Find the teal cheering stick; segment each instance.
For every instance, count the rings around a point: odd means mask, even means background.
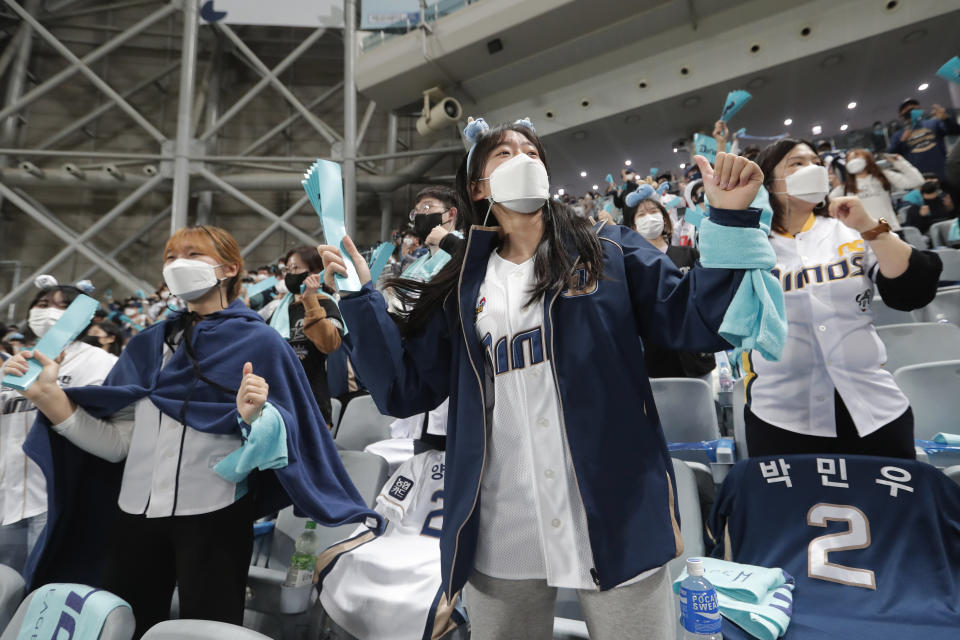
[[[77,338],[90,323],[99,304],[96,300],[81,294],[75,298],[58,321],[47,331],[32,350],[42,353],[51,359],[55,359],[60,356],[64,349]],[[34,357],[28,361],[28,370],[24,375],[20,376],[9,374],[2,379],[2,385],[23,391],[29,388],[36,380],[41,372],[43,367]]]
[[[356,292],[362,288],[356,269],[343,243],[346,234],[341,169],[340,164],[318,159],[310,168],[301,182],[315,210],[320,217],[325,239],[327,243],[340,249],[348,275],[335,274],[335,281],[339,291]]]
[[[388,263],[390,257],[394,249],[394,244],[387,242],[383,242],[375,250],[371,258],[370,268],[371,274],[371,281],[375,283],[377,282],[381,273]]]

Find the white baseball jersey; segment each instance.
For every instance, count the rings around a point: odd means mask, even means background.
[[[862,438],[903,414],[908,406],[908,400],[895,383],[891,373],[881,368],[886,359],[886,351],[873,325],[873,315],[870,307],[878,270],[875,255],[859,233],[835,219],[812,216],[796,237],[773,233],[771,242],[777,256],[776,274],[784,289],[788,326],[786,347],[779,362],[769,362],[756,352],[744,353],[747,401],[753,414],[762,420],[783,429],[806,435],[836,437],[834,388],[841,396]]]
[[[406,461],[389,480],[377,498],[376,510],[389,520],[384,535],[341,555],[324,577],[320,597],[324,609],[337,624],[355,637],[370,640],[416,639],[423,636],[432,605],[441,583],[439,537],[442,526],[445,453],[440,451],[426,451]],[[367,531],[365,527],[359,527],[351,536]]]
[[[544,307],[543,298],[525,307],[535,280],[533,258],[519,265],[506,260],[494,250],[488,261],[485,279],[481,285],[476,306],[477,333],[495,370],[495,402],[481,485],[479,530],[474,567],[484,574],[501,579],[545,579],[550,586],[596,590],[590,571],[594,566],[584,505],[580,496],[564,432],[555,378],[542,331]],[[655,569],[634,578],[631,582],[653,573]]]
[[[41,469],[22,451],[22,446],[37,416],[37,411],[33,403],[11,388],[3,387],[0,391],[0,513],[3,525],[13,524],[23,519],[45,513],[47,509],[46,484]],[[63,388],[101,384],[118,359],[104,350],[75,340],[64,351],[64,359],[59,368],[58,385]]]

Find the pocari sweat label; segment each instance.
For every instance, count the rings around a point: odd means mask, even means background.
[[[681,618],[684,629],[693,634],[703,635],[720,634],[722,626],[721,615],[719,611],[717,595],[715,590],[707,581],[690,576],[681,583],[679,591],[681,607]]]

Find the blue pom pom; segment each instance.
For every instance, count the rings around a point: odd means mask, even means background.
[[[520,126],[528,128],[534,133],[536,133],[535,128],[529,118],[523,118],[517,120],[512,124],[515,126]]]
[[[629,207],[636,207],[641,201],[652,198],[656,193],[654,190],[649,184],[643,184],[636,190],[628,194],[625,199],[625,204]]]
[[[476,143],[480,136],[481,136],[489,130],[489,126],[483,118],[477,118],[467,124],[463,131],[464,137],[472,143]]]
[[[666,181],[663,183],[658,187],[656,192],[660,195],[664,194],[668,191],[670,187],[670,182]]]

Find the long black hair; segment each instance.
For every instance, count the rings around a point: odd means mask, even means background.
[[[549,291],[566,287],[574,265],[564,245],[570,242],[579,254],[579,261],[587,270],[587,282],[595,282],[602,278],[603,253],[600,242],[588,220],[579,217],[569,208],[549,198],[542,209],[543,234],[534,254],[534,271],[535,281],[526,304],[530,304]],[[534,146],[549,175],[549,167],[541,141],[530,127],[510,123],[491,129],[480,137],[473,152],[471,166],[468,171],[465,154],[456,173],[456,188],[458,204],[457,230],[468,231],[472,226],[484,224],[489,208],[489,202],[484,199],[474,201],[471,187],[483,176],[488,154],[502,142],[510,130],[525,136]],[[443,301],[456,286],[464,259],[466,243],[461,247],[448,263],[428,283],[402,278],[389,279],[386,284],[393,288],[404,308],[411,311],[399,315],[397,319],[403,335],[414,335],[422,331],[433,314],[442,307]]]
[[[777,164],[795,147],[802,144],[806,145],[812,150],[816,150],[812,143],[804,139],[784,138],[769,145],[761,151],[756,161],[763,173],[764,179],[763,185],[771,195],[769,199],[773,214],[771,227],[773,231],[785,234],[789,233],[787,226],[787,213],[773,193],[772,184],[775,179],[774,170]],[[814,208],[813,213],[819,216],[828,216],[829,200],[825,197],[824,202]]]

